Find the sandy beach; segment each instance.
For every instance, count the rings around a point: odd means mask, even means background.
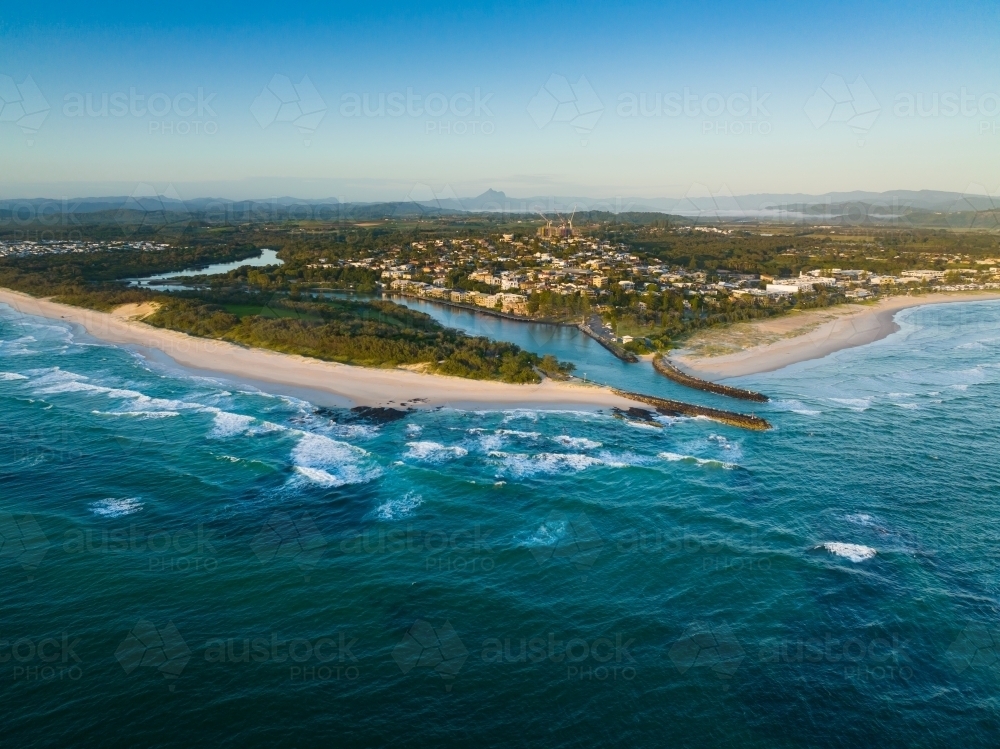
[[[352,366],[246,347],[149,326],[136,319],[154,310],[131,305],[106,313],[60,304],[6,289],[0,289],[0,302],[23,314],[61,320],[80,326],[95,338],[134,349],[156,361],[163,361],[161,354],[177,365],[207,375],[218,374],[232,380],[258,385],[274,384],[280,393],[292,388],[301,393],[327,393],[346,405],[473,408],[479,406],[502,406],[549,409],[619,407],[624,408],[639,405],[602,387],[546,380],[537,385],[519,385],[419,373],[402,369],[383,369]]]
[[[784,316],[700,332],[689,339],[684,347],[671,355],[669,359],[685,372],[707,379],[722,379],[771,371],[799,362],[821,358],[839,350],[864,345],[884,338],[900,329],[894,320],[896,313],[904,309],[923,305],[1000,299],[1000,294],[991,292],[959,292],[887,297],[871,304],[852,304],[792,313]]]

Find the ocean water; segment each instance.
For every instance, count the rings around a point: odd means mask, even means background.
[[[604,411],[423,410],[387,424],[365,421],[346,411],[164,368],[127,350],[102,344],[60,323],[0,311],[0,682],[4,740],[12,746],[314,746],[452,745],[809,747],[995,745],[1000,734],[1000,618],[998,612],[1000,545],[1000,304],[978,303],[917,308],[898,315],[901,331],[877,343],[735,382],[771,394],[773,402],[752,407],[775,425],[766,433],[747,432],[701,419],[625,422]],[[579,369],[627,379],[615,383],[726,407],[746,405],[681,389],[636,364],[631,374],[597,346],[576,354]]]

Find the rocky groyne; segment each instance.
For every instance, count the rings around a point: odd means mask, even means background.
[[[761,393],[719,384],[703,380],[684,373],[667,361],[664,356],[657,354],[653,360],[653,368],[662,375],[682,385],[696,389],[738,399],[757,402],[768,402],[769,398]]]
[[[729,425],[752,430],[763,431],[771,428],[770,423],[764,419],[756,416],[704,407],[672,400],[611,388],[613,392],[625,398],[639,402],[645,403],[655,408],[657,412],[669,416],[687,416],[691,417],[702,416]]]

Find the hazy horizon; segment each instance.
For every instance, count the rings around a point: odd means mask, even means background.
[[[634,3],[626,6],[531,4],[484,5],[443,13],[439,7],[294,5],[275,17],[268,7],[178,4],[155,12],[123,4],[94,11],[68,6],[40,16],[27,7],[11,8],[1,28],[6,43],[0,51],[0,139],[5,153],[0,198],[131,195],[140,184],[185,197],[257,198],[272,195],[363,201],[407,200],[415,191],[445,197],[476,195],[490,187],[515,195],[680,197],[699,191],[715,194],[798,193],[817,195],[834,191],[934,190],[996,194],[1000,191],[1000,81],[988,65],[1000,43],[990,31],[1000,11],[987,3],[969,2],[938,8],[919,3],[888,9],[850,1],[819,15],[796,4],[726,4],[705,9]]]

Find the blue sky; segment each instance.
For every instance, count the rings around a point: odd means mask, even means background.
[[[1000,9],[995,2],[933,3],[600,3],[240,4],[179,2],[166,4],[105,3],[97,10],[79,4],[17,5],[0,22],[0,154],[0,198],[129,194],[141,183],[189,197],[338,197],[348,200],[402,199],[410,195],[472,195],[492,186],[514,195],[681,196],[695,192],[821,192],[856,189],[1000,189]]]

